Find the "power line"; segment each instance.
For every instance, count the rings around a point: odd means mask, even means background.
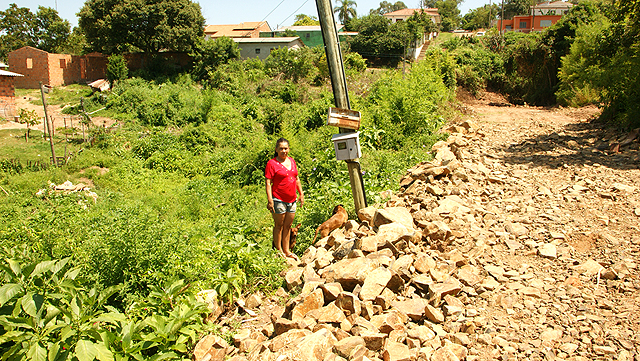
[[[282,0],[272,11],[263,18],[261,22],[266,20],[266,18],[274,12],[285,0]]]
[[[279,24],[285,24],[283,23],[287,20],[299,10],[310,0],[307,0],[298,8],[284,20]]]

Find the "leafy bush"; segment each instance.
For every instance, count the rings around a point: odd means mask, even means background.
[[[0,323],[4,332],[0,339],[0,347],[4,359],[11,360],[27,359],[38,360],[78,359],[87,360],[142,359],[150,356],[177,359],[189,359],[194,346],[206,328],[202,322],[202,315],[208,311],[204,304],[196,302],[194,297],[185,293],[187,288],[182,280],[166,288],[155,287],[147,299],[136,307],[129,309],[126,314],[108,305],[109,299],[120,287],[116,286],[100,291],[82,286],[81,269],[71,267],[71,260],[66,258],[23,265],[16,260],[8,259],[0,265],[5,283],[0,288]]]
[[[272,50],[264,63],[266,69],[271,76],[280,76],[285,79],[289,79],[295,82],[308,78],[314,78],[316,69],[313,65],[314,58],[320,55],[313,50],[307,48],[291,50],[287,48],[280,48]]]
[[[108,59],[106,73],[107,79],[113,87],[117,82],[118,82],[127,78],[128,74],[128,70],[127,63],[125,59],[122,55],[116,54],[118,55],[111,55]]]
[[[201,81],[208,81],[213,73],[220,65],[225,64],[232,60],[240,58],[240,50],[237,44],[230,38],[225,36],[215,39],[204,40],[197,50],[194,61],[195,65],[193,71],[194,78]]]

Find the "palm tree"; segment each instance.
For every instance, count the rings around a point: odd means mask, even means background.
[[[337,0],[336,4],[336,8],[334,9],[334,13],[337,13],[339,19],[343,25],[347,25],[350,19],[354,18],[357,16],[355,8],[357,5],[354,0]],[[340,4],[338,7],[338,2]]]

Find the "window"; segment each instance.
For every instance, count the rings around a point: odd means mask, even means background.
[[[262,50],[260,48],[256,48],[255,50],[255,54],[260,54],[260,50]]]
[[[510,25],[506,25],[505,28],[506,31],[510,31],[512,30],[512,26]]]
[[[27,69],[32,69],[33,67],[33,59],[31,58],[27,58],[26,61],[26,65]]]
[[[528,28],[528,24],[527,21],[520,21],[519,26],[520,29],[523,29]]]
[[[306,33],[305,36],[305,38],[309,39],[310,37],[310,33]]]
[[[66,59],[59,59],[60,61],[60,68],[65,69],[66,67]]]
[[[552,25],[552,21],[550,20],[541,20],[540,22],[540,26],[543,28],[550,27]]]

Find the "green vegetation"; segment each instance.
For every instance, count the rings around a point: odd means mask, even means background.
[[[637,71],[640,39],[640,14],[638,1],[617,1],[612,4],[586,0],[576,5],[554,25],[542,32],[529,34],[510,32],[501,35],[493,28],[480,38],[453,38],[436,42],[442,50],[430,50],[431,54],[444,51],[444,57],[452,57],[455,62],[454,70],[457,84],[476,94],[485,89],[502,92],[511,103],[542,105],[578,105],[595,104],[603,109],[601,119],[621,127],[637,127],[640,123],[640,97],[635,89],[640,89],[640,78]],[[522,5],[518,1],[505,4],[515,8]]]
[[[53,52],[62,50],[66,45],[70,36],[70,25],[68,21],[60,18],[57,11],[48,7],[39,6],[36,14],[33,14],[29,8],[23,7],[19,7],[13,2],[5,11],[0,10],[0,51],[0,60],[5,61],[8,53],[24,46],[32,46],[46,51]]]
[[[302,225],[295,252],[301,254],[309,245],[316,227],[328,217],[333,204],[352,204],[346,164],[336,161],[330,138],[338,130],[325,125],[326,111],[334,103],[325,81],[328,75],[322,51],[310,49],[302,51],[277,50],[265,61],[228,59],[209,68],[207,78],[197,84],[189,73],[153,82],[134,77],[117,82],[112,92],[89,95],[79,85],[53,91],[48,101],[68,105],[65,109],[82,113],[77,99],[84,95],[86,111],[107,107],[96,114],[108,114],[122,126],[93,132],[91,144],[74,139],[66,144],[61,133],[54,139],[58,153],[65,147],[76,156],[63,168],[26,166],[31,159],[48,159],[48,146],[34,130],[29,144],[14,135],[5,141],[0,156],[0,259],[5,260],[3,283],[0,287],[0,324],[4,332],[0,347],[7,359],[50,357],[107,360],[151,357],[188,358],[195,340],[210,327],[201,322],[204,309],[192,297],[196,291],[214,288],[225,303],[242,293],[260,290],[269,294],[283,283],[279,274],[284,264],[271,248],[272,219],[265,207],[264,166],[273,153],[274,140],[282,136],[290,140],[291,152],[300,170],[307,201],[295,217]],[[380,192],[396,188],[399,177],[412,165],[429,158],[430,145],[444,136],[436,132],[450,113],[455,89],[443,81],[443,73],[452,78],[446,64],[418,63],[403,77],[395,71],[365,72],[364,60],[358,54],[346,54],[346,67],[352,89],[351,106],[364,114],[361,126],[362,164],[366,195],[370,203],[381,202]],[[88,184],[95,193],[57,191],[49,185],[67,182]]]

